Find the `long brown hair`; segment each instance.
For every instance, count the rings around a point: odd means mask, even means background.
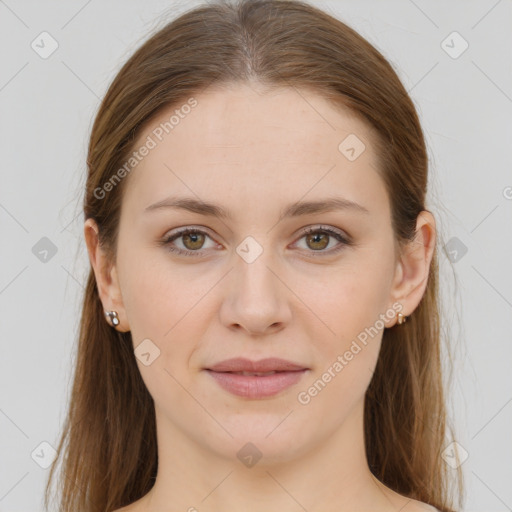
[[[99,228],[100,243],[114,263],[124,179],[105,194],[98,193],[128,159],[140,130],[162,110],[201,93],[210,84],[255,81],[268,85],[313,89],[334,104],[348,107],[376,132],[376,154],[390,200],[395,241],[401,246],[414,239],[417,216],[425,208],[428,168],[426,145],[415,107],[392,67],[377,49],[340,20],[300,0],[221,0],[190,9],[150,37],[123,66],[106,93],[93,126],[88,151],[88,171],[84,202],[84,218],[94,218]],[[62,461],[59,512],[109,512],[138,500],[152,488],[157,472],[157,447],[154,404],[137,367],[130,333],[120,333],[106,323],[94,276],[91,268],[84,295],[74,377],[68,412],[58,448],[58,459],[52,466],[45,492],[46,509],[57,462]],[[450,476],[457,476],[456,498],[462,500],[462,472],[449,469],[440,455],[446,446],[448,426],[441,359],[437,248],[432,261],[425,295],[406,323],[398,328],[385,329],[378,363],[365,397],[365,442],[369,467],[374,475],[388,487],[406,496],[429,503],[443,512],[454,511]]]

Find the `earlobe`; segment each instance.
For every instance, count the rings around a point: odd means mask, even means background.
[[[416,227],[416,235],[413,241],[405,246],[399,258],[396,269],[392,292],[392,297],[403,305],[402,315],[410,316],[419,304],[425,292],[429,276],[430,266],[433,256],[436,238],[435,223],[433,215],[427,211],[423,211],[418,216]]]
[[[95,276],[99,297],[102,303],[105,314],[106,322],[111,316],[106,316],[111,312],[116,312],[116,317],[117,323],[107,322],[119,331],[124,332],[129,331],[126,318],[116,267],[112,265],[109,257],[100,245],[98,236],[99,232],[98,226],[94,220],[90,218],[85,221],[84,228],[84,235],[86,242],[90,262]]]

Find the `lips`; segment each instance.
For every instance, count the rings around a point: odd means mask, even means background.
[[[272,375],[276,373],[276,371],[264,372],[256,372],[240,371],[242,372],[228,372],[230,373],[237,375],[252,376],[265,376]],[[225,372],[223,373],[229,373]]]
[[[254,374],[258,374],[273,372],[296,371],[309,369],[305,367],[283,359],[275,358],[268,358],[257,361],[253,361],[243,358],[233,358],[216,364],[207,369],[218,372],[229,372],[233,373],[246,372]]]
[[[271,358],[255,361],[242,358],[236,358],[224,361],[205,369],[223,389],[235,395],[252,399],[258,399],[270,397],[283,391],[298,382],[309,369],[305,367],[283,359]]]

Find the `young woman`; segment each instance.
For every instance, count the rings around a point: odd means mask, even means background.
[[[423,135],[413,103],[389,63],[377,50],[347,25],[305,2],[281,0],[208,3],[187,12],[153,35],[125,64],[109,88],[97,115],[90,139],[83,228],[91,265],[83,306],[76,367],[69,412],[58,451],[63,460],[59,510],[81,512],[269,511],[406,512],[455,510],[449,479],[454,471],[442,461],[447,426],[441,365],[435,216],[426,207],[428,164]],[[45,496],[48,506],[53,467]]]

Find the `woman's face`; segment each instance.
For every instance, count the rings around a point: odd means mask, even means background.
[[[376,364],[384,326],[395,325],[397,310],[416,307],[402,299],[404,272],[395,252],[389,203],[367,125],[349,113],[336,110],[319,95],[287,87],[269,92],[239,84],[226,88],[212,88],[188,101],[164,111],[148,125],[135,144],[140,160],[128,176],[122,205],[117,253],[112,285],[119,293],[117,303],[104,303],[106,309],[117,309],[123,330],[130,330],[141,375],[155,403],[160,435],[178,436],[224,458],[259,451],[269,459],[288,460],[312,450],[345,429],[360,428],[359,420],[346,421],[359,411]],[[256,362],[273,357],[295,363],[297,372],[283,371],[270,376],[236,375],[225,370],[250,370],[250,366],[210,368],[234,357]],[[272,362],[259,370],[286,369]],[[178,234],[186,227],[193,233]]]

